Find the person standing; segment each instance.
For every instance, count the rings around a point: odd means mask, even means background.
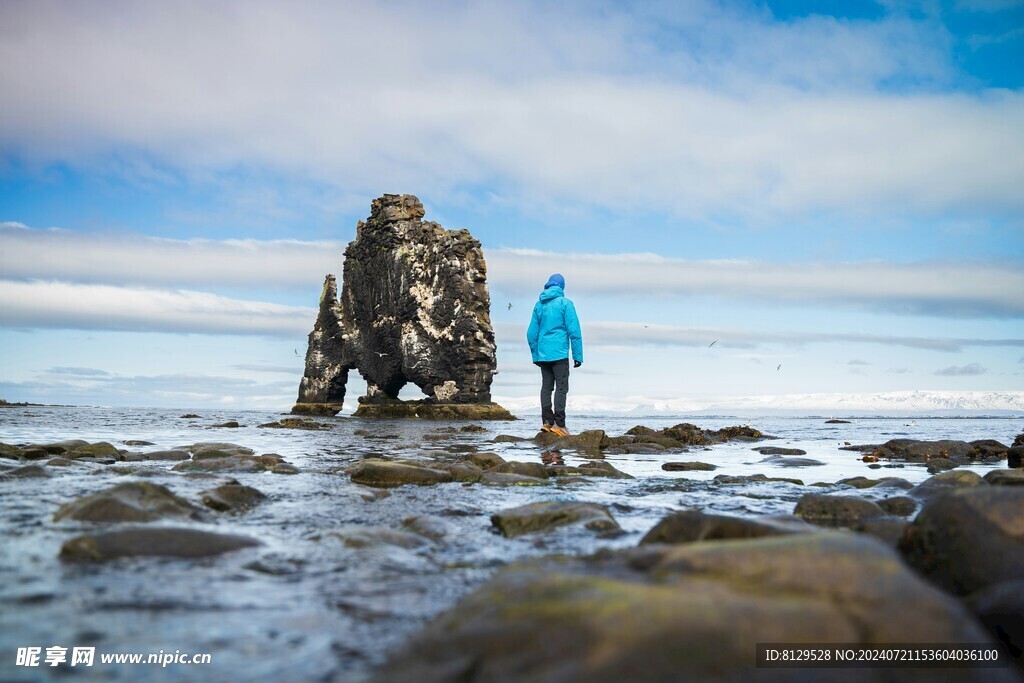
[[[560,436],[567,436],[565,409],[568,390],[570,347],[572,353],[573,367],[579,368],[583,362],[583,350],[581,329],[573,302],[564,296],[565,278],[557,273],[550,276],[534,307],[527,333],[527,338],[534,364],[540,367],[542,375],[541,399],[542,419],[542,431],[555,433]]]

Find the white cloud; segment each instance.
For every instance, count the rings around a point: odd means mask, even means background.
[[[677,346],[706,347],[713,340],[718,340],[717,347],[754,348],[767,344],[780,344],[790,346],[825,343],[854,343],[875,344],[951,352],[959,351],[966,347],[1024,346],[1024,339],[974,339],[896,336],[855,333],[781,332],[696,328],[622,322],[598,321],[583,323],[584,345],[606,347],[619,345],[633,349],[643,346]],[[525,335],[522,325],[499,323],[494,326],[500,344],[517,342]],[[761,359],[767,356],[747,356]]]
[[[655,296],[699,296],[789,305],[820,304],[863,310],[957,317],[1024,317],[1024,271],[1016,264],[929,261],[914,263],[879,261],[844,263],[769,263],[754,261],[688,260],[641,253],[599,254],[576,253],[560,254],[530,249],[485,249],[491,294],[532,295],[551,272],[562,272],[567,278],[568,291],[608,297]],[[325,274],[342,272],[344,245],[339,242],[306,242],[291,240],[177,240],[128,235],[0,227],[0,270],[7,279],[52,279],[158,287],[178,286],[194,289],[237,287],[268,289],[303,288],[318,293]]]
[[[324,182],[346,193],[378,194],[379,188],[416,187],[429,196],[449,196],[465,187],[488,186],[506,202],[575,202],[617,208],[655,208],[699,218],[725,211],[760,217],[821,209],[846,211],[978,209],[1015,212],[1024,206],[1018,183],[1024,172],[1024,94],[1005,90],[972,95],[926,92],[895,94],[878,87],[893,78],[944,86],[953,76],[947,36],[931,24],[893,17],[876,22],[839,21],[822,17],[773,23],[767,13],[705,3],[624,10],[587,3],[304,3],[300,9],[274,2],[84,4],[40,2],[0,4],[0,145],[32,162],[135,167],[167,167],[192,177],[240,168],[261,168]]]
[[[312,328],[317,309],[235,299],[207,293],[184,290],[169,291],[102,285],[86,285],[61,282],[30,282],[0,281],[0,324],[7,327],[115,330],[161,332],[287,336],[304,337]]]

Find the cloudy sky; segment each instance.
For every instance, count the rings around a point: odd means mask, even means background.
[[[539,381],[523,340],[530,308],[549,273],[563,272],[583,323],[586,365],[572,376],[572,394],[612,405],[680,398],[707,401],[733,396],[913,390],[1004,391],[1024,389],[1024,4],[1020,0],[627,2],[65,2],[0,0],[0,398],[38,402],[181,407],[288,408],[294,399],[323,276],[341,272],[343,250],[373,198],[387,192],[417,194],[432,221],[471,231],[484,244],[499,348],[498,400],[533,396]],[[366,386],[353,380],[352,399]]]

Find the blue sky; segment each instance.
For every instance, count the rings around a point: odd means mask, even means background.
[[[563,272],[583,321],[587,362],[571,385],[577,405],[628,405],[675,398],[699,404],[731,396],[908,391],[1020,391],[1024,380],[1024,1],[958,0],[947,2],[448,2],[0,3],[0,398],[41,402],[182,407],[288,408],[293,400],[324,274],[341,271],[342,252],[373,198],[386,192],[417,194],[431,218],[450,228],[468,228],[485,246],[499,349],[494,395],[517,405],[536,392],[537,378],[522,340],[530,307],[548,273]]]

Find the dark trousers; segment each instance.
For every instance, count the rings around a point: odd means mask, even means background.
[[[540,367],[542,375],[542,384],[540,396],[543,422],[565,427],[565,415],[566,399],[568,391],[569,367],[569,359],[564,359],[559,361],[539,362],[535,363]],[[552,391],[554,395],[554,403],[552,407]]]

